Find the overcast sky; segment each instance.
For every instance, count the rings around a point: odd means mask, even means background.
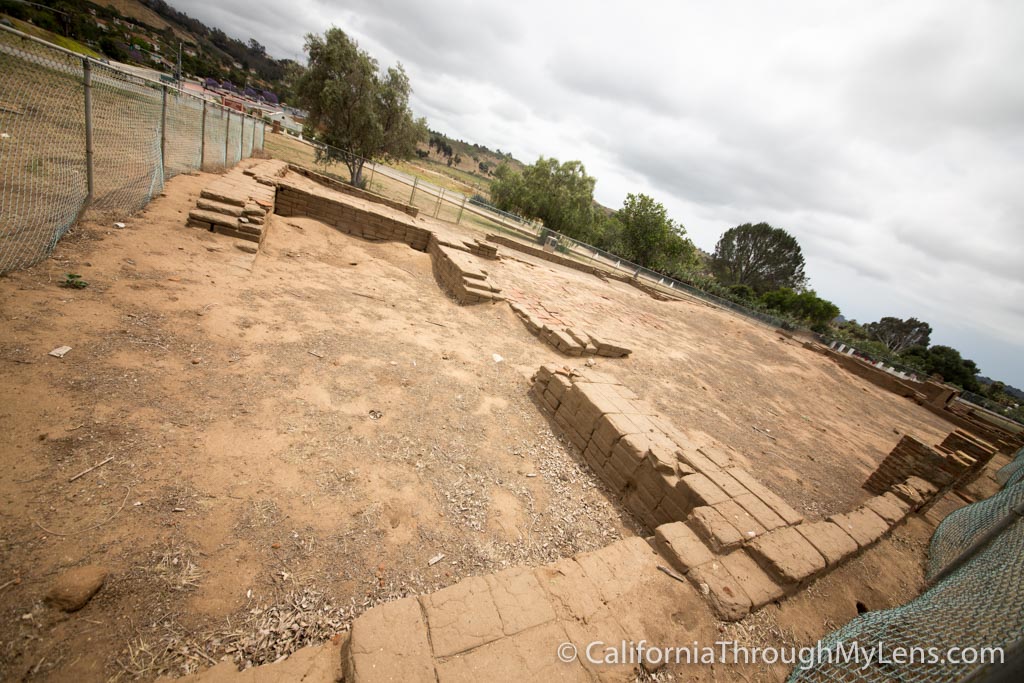
[[[413,110],[446,135],[509,152],[529,164],[541,155],[580,160],[597,180],[596,199],[619,208],[627,192],[643,192],[664,203],[698,246],[712,252],[721,232],[740,223],[765,221],[794,233],[803,248],[813,289],[862,323],[885,316],[918,317],[934,325],[933,343],[953,345],[980,365],[982,373],[1024,388],[1024,78],[1024,4],[1018,0],[821,1],[677,2],[427,2],[419,0],[352,0],[348,2],[245,0],[170,0],[175,7],[240,39],[255,37],[275,56],[301,59],[304,33],[339,26],[385,66],[401,61],[413,82]]]

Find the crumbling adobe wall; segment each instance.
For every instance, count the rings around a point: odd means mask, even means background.
[[[500,290],[490,279],[487,272],[474,258],[467,249],[460,249],[456,246],[440,240],[433,234],[428,243],[428,252],[431,257],[433,272],[441,287],[461,304],[470,304],[503,300]]]
[[[713,543],[727,548],[779,526],[799,523],[803,517],[737,465],[724,448],[695,444],[626,387],[610,376],[592,370],[572,371],[546,364],[537,371],[531,392],[552,413],[554,422],[581,451],[584,458],[639,519],[652,528],[664,523],[687,520],[695,510]]]
[[[546,251],[542,248],[528,245],[516,240],[501,235],[487,234],[487,240],[530,255],[536,258],[558,264],[576,270],[605,278],[608,274],[603,270],[593,266],[581,263],[573,259],[551,252]]]
[[[601,268],[583,263],[571,258],[557,253],[546,251],[539,247],[530,246],[504,236],[489,234],[486,239],[543,260],[555,263],[571,269],[594,275],[603,279],[611,279],[628,284],[647,294],[656,300],[667,301],[682,298],[682,293],[676,298],[634,277],[630,277]]]
[[[976,480],[982,473],[997,451],[996,447],[964,431],[958,429],[950,433],[939,446],[950,452],[961,451],[975,460],[967,472],[960,477],[957,486],[961,490]]]
[[[244,169],[237,167],[221,175],[202,190],[195,209],[190,211],[185,225],[215,232],[258,244],[262,243],[266,233],[265,219],[274,209],[275,191],[274,187],[278,178],[288,169],[284,162],[273,160],[265,160]]]
[[[848,371],[886,390],[908,398],[924,400],[925,396],[918,388],[921,384],[910,380],[903,380],[885,371],[875,367],[850,355],[836,352],[830,349],[825,348],[823,352],[835,362]]]
[[[320,221],[348,234],[363,238],[404,242],[414,249],[426,252],[432,233],[409,222],[402,221],[307,191],[283,178],[277,182],[275,212],[282,216],[306,216]]]
[[[598,336],[589,331],[578,327],[568,326],[550,325],[541,319],[541,314],[526,303],[510,301],[509,305],[531,333],[565,355],[574,357],[589,356],[599,356],[617,358],[629,356],[632,350],[620,342],[603,336]]]
[[[882,493],[911,476],[920,477],[941,489],[952,486],[965,475],[975,463],[974,459],[965,453],[942,450],[930,447],[913,437],[908,435],[903,437],[890,453],[864,483],[863,488],[870,492],[877,494]]]
[[[337,180],[298,165],[288,164],[288,170],[308,178],[333,190],[368,201],[385,205],[403,212],[414,218],[418,216],[419,209],[415,207],[354,186]]]

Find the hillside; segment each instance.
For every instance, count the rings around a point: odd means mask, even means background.
[[[85,0],[46,0],[30,5],[10,0],[0,0],[0,15],[8,18],[15,27],[80,52],[85,50],[67,43],[72,41],[112,60],[140,65],[170,74],[176,70],[180,51],[182,74],[187,77],[227,80],[240,88],[249,87],[273,92],[284,102],[290,95],[290,85],[300,67],[294,60],[281,60],[271,57],[257,41],[229,36],[216,27],[209,27],[170,6],[162,0],[99,0],[92,2]],[[37,31],[49,31],[53,36],[41,35]]]
[[[420,143],[417,147],[417,157],[403,165],[407,171],[419,175],[423,173],[434,176],[443,175],[455,181],[456,187],[459,191],[485,195],[489,194],[490,180],[494,171],[501,163],[506,163],[520,171],[525,165],[508,153],[504,153],[500,150],[493,150],[483,145],[449,137],[442,133],[431,130],[428,140]]]

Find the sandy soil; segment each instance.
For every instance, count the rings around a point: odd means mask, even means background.
[[[341,630],[371,604],[517,564],[536,565],[646,531],[618,506],[527,397],[529,378],[541,363],[567,360],[531,336],[505,304],[461,307],[445,297],[432,277],[429,257],[403,245],[354,240],[312,220],[274,217],[259,256],[242,252],[232,239],[183,227],[185,215],[210,175],[180,176],[122,231],[105,222],[77,227],[48,261],[0,280],[0,434],[2,551],[0,567],[0,677],[44,680],[134,678],[194,670],[228,654],[254,664]],[[680,428],[701,432],[737,449],[753,472],[811,518],[850,507],[863,495],[858,485],[905,431],[936,442],[952,427],[909,402],[876,389],[772,331],[697,303],[655,301],[638,290],[510,252],[491,275],[509,294],[630,343],[634,355],[600,365],[664,411]],[[62,568],[97,563],[109,569],[107,584],[85,610],[67,618],[46,607],[41,600]],[[277,640],[260,637],[260,630],[299,613],[308,626]],[[913,573],[927,531],[916,531],[917,544],[898,558]],[[90,282],[83,291],[58,287],[69,271]],[[917,586],[911,581],[878,601],[904,600]],[[45,354],[64,343],[73,349],[61,360]],[[111,456],[107,464],[75,480],[71,477]]]

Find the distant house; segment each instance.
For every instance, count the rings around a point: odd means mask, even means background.
[[[270,120],[279,122],[282,128],[295,135],[301,136],[303,128],[301,124],[294,119],[290,113],[282,111],[269,114]]]

